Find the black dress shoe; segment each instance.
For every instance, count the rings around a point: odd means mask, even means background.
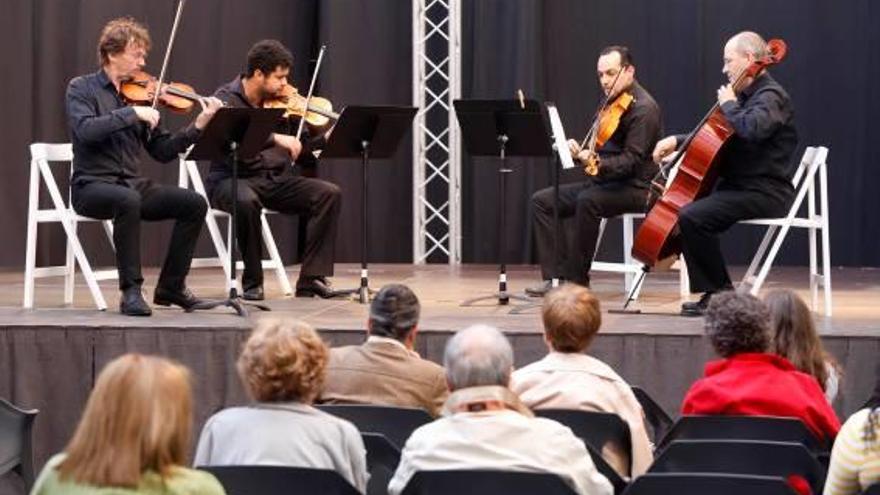
[[[300,277],[296,284],[295,297],[318,297],[326,299],[335,297],[341,295],[332,288],[330,282],[324,277]]]
[[[242,299],[252,301],[261,301],[265,299],[264,290],[262,286],[254,286],[243,291],[242,295]]]
[[[120,313],[129,316],[150,316],[153,312],[148,304],[144,299],[140,287],[126,289],[122,294],[120,301]]]
[[[695,317],[704,315],[714,292],[707,292],[702,295],[698,301],[694,302],[686,302],[681,305],[681,316],[690,316]]]
[[[188,288],[184,287],[179,290],[172,290],[161,287],[157,287],[154,292],[154,297],[153,302],[158,305],[165,306],[176,305],[188,312],[198,309],[207,309],[209,302],[195,296]]]
[[[538,298],[543,297],[552,289],[552,283],[549,279],[540,285],[532,287],[525,288],[524,291],[526,295],[530,297],[534,297]]]

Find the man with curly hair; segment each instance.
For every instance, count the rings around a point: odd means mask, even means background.
[[[704,376],[692,385],[682,404],[682,414],[711,414],[780,416],[799,418],[819,439],[832,440],[840,428],[840,422],[815,378],[799,371],[785,358],[768,352],[769,342],[769,310],[763,302],[751,295],[732,292],[723,292],[712,298],[707,309],[704,328],[714,350],[723,359],[706,363]]]

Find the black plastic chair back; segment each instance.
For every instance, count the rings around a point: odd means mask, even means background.
[[[663,473],[662,473],[646,473],[633,481],[623,495],[797,495],[782,477],[774,477],[724,474]]]
[[[880,482],[879,482],[869,486],[864,492],[863,490],[862,495],[880,495]]]
[[[359,495],[358,491],[335,471],[319,469],[315,469],[280,466],[203,466],[198,468],[211,473],[221,482],[227,495],[310,495],[314,494],[331,495]]]
[[[631,435],[627,424],[617,415],[608,413],[561,409],[537,409],[533,411],[537,416],[554,420],[570,428],[576,436],[582,439],[585,443],[601,453],[608,444],[615,445],[617,450],[625,454],[630,461],[631,468],[632,452]]]
[[[626,488],[628,484],[601,455],[601,454],[588,444],[586,444],[588,452],[596,468],[602,475],[606,477],[613,486],[615,495],[621,495]]]
[[[383,435],[375,433],[361,433],[367,453],[367,465],[370,477],[367,487],[367,495],[383,495],[387,494],[387,487],[396,470],[400,460],[400,450],[395,446]]]
[[[764,416],[693,415],[689,415],[680,417],[656,448],[658,452],[662,451],[668,444],[675,440],[719,439],[724,440],[754,440],[801,443],[814,453],[828,451],[828,445],[816,438],[800,420],[795,418]]]
[[[822,493],[824,478],[822,467],[812,453],[800,443],[788,442],[771,442],[747,440],[676,440],[667,447],[651,466],[650,472],[721,473],[787,477],[791,475],[801,476],[810,486],[814,494]]]
[[[415,408],[405,408],[375,405],[321,404],[314,407],[333,415],[351,421],[362,433],[378,433],[384,435],[395,446],[402,449],[406,441],[415,429],[434,420],[427,411]]]
[[[571,495],[575,493],[560,477],[551,473],[535,473],[481,470],[451,470],[447,471],[421,471],[414,474],[403,491],[402,495],[481,495],[494,494],[515,495]]]
[[[23,410],[0,398],[0,476],[12,471],[16,473],[22,478],[26,491],[30,490],[34,481],[34,472],[32,446],[32,436],[33,424],[38,412],[37,410]]]
[[[673,423],[672,419],[666,412],[646,391],[641,388],[633,385],[631,388],[636,398],[645,414],[645,418],[652,431],[652,440],[656,443],[664,437],[671,427]]]

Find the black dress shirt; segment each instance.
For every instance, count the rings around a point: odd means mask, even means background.
[[[77,185],[95,181],[114,183],[122,183],[140,176],[139,167],[142,150],[146,149],[153,158],[160,162],[167,162],[174,159],[198,138],[200,131],[191,125],[173,134],[158,126],[151,131],[147,124],[138,119],[134,109],[123,102],[114,85],[103,69],[95,73],[74,78],[68,85],[66,96],[66,104],[69,131],[74,153],[72,182]]]

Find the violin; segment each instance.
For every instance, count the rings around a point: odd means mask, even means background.
[[[127,103],[133,105],[151,105],[156,95],[159,81],[153,76],[143,71],[138,71],[132,75],[130,79],[123,82],[120,87],[120,94]],[[158,101],[173,111],[181,113],[188,113],[196,102],[205,98],[196,93],[192,87],[183,83],[164,83],[158,97]]]
[[[598,159],[596,153],[596,149],[602,147],[611,137],[616,131],[618,127],[622,116],[633,102],[634,98],[630,92],[621,92],[614,101],[605,105],[601,110],[592,128],[589,140],[590,144],[589,148],[590,156],[584,170],[587,175],[594,176],[598,174]]]
[[[317,128],[322,128],[339,119],[339,115],[333,111],[332,102],[325,98],[314,96],[307,98],[299,93],[296,87],[288,84],[283,87],[281,92],[277,97],[264,101],[263,108],[281,108],[285,110],[284,117],[298,116],[311,126]]]

